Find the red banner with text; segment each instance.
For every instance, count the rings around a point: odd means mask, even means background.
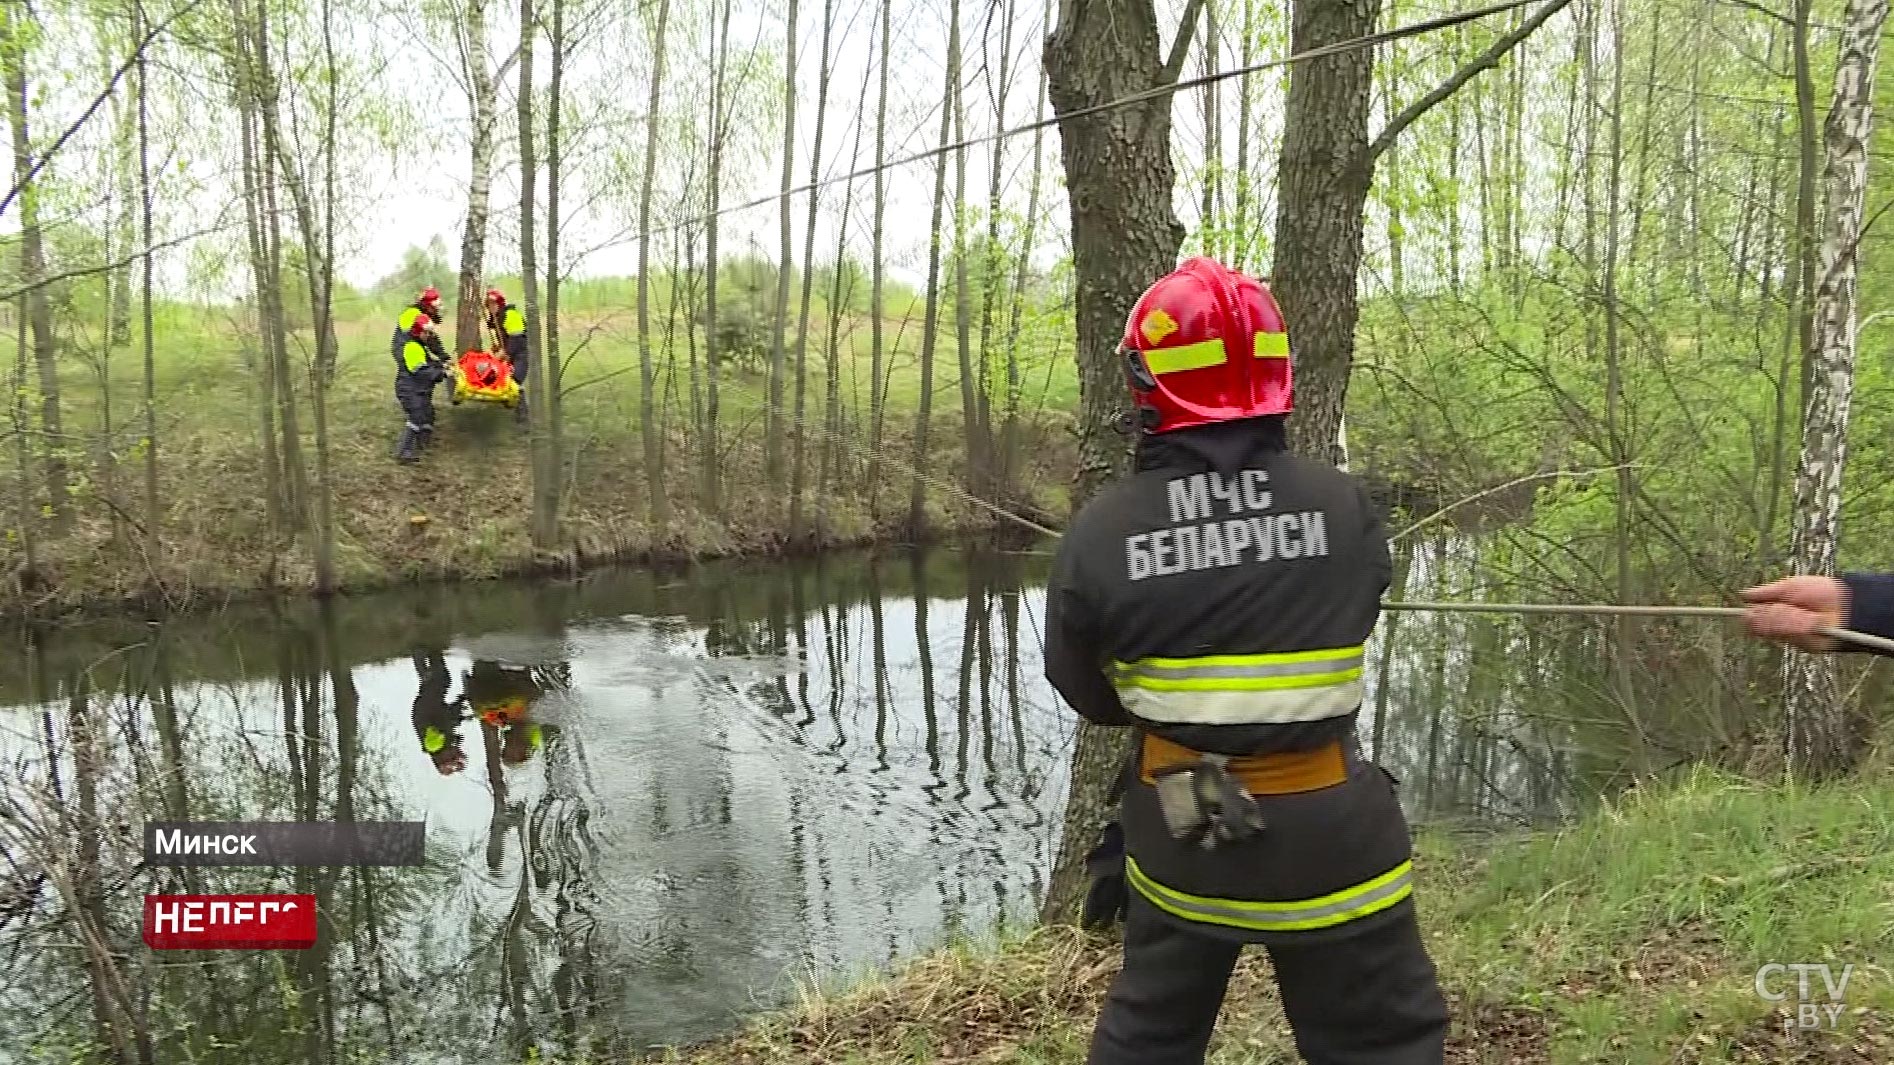
[[[158,950],[210,949],[305,949],[314,945],[317,937],[316,896],[310,894],[268,895],[145,895],[144,900],[143,940],[150,948]]]

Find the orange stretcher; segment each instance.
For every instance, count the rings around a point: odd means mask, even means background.
[[[517,405],[521,390],[511,371],[511,365],[508,360],[485,351],[471,349],[461,354],[455,366],[455,382],[451,402],[457,405],[466,400],[498,403],[510,408]]]

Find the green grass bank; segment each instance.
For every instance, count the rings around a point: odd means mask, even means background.
[[[560,546],[551,554],[534,551],[530,536],[531,469],[527,434],[506,408],[474,402],[452,406],[447,385],[438,392],[435,443],[416,467],[397,465],[392,452],[403,417],[393,398],[388,322],[365,303],[337,327],[341,349],[327,404],[338,591],[366,591],[414,581],[486,578],[615,562],[757,555],[957,536],[1000,529],[1031,534],[990,504],[1047,525],[1066,511],[1066,486],[1076,462],[1071,413],[1076,404],[1069,354],[1049,348],[1031,350],[1030,377],[1015,409],[1001,402],[990,413],[996,440],[1012,425],[1003,487],[970,494],[958,370],[949,351],[938,356],[925,439],[916,420],[921,378],[913,351],[918,324],[890,319],[880,405],[875,404],[868,323],[852,314],[829,349],[811,350],[802,417],[787,409],[783,474],[766,469],[767,379],[752,363],[727,362],[719,376],[714,455],[703,430],[710,378],[695,349],[661,352],[657,367],[659,467],[648,469],[643,444],[643,393],[635,328],[624,307],[579,308],[566,315]],[[262,595],[307,593],[315,581],[308,519],[291,534],[269,520],[269,440],[285,468],[282,398],[268,406],[275,429],[268,435],[254,338],[213,316],[167,306],[155,363],[160,527],[156,552],[145,541],[142,381],[133,366],[71,359],[61,372],[68,445],[0,466],[0,615],[66,616],[143,606],[176,610]],[[314,514],[319,467],[309,382],[298,377],[295,406],[306,512]],[[64,461],[68,523],[55,524],[43,470],[53,457]],[[791,526],[789,470],[799,452],[805,472],[801,522]],[[661,528],[651,520],[652,487],[662,486],[670,511]],[[910,500],[918,480],[924,504],[919,536],[910,522]],[[714,499],[706,489],[712,465],[719,481]]]
[[[1758,783],[1706,770],[1624,794],[1564,830],[1509,836],[1420,833],[1421,918],[1453,1008],[1450,1063],[1887,1063],[1894,1056],[1894,832],[1894,777],[1884,767],[1849,782],[1815,788]],[[1115,944],[1062,929],[1041,929],[993,950],[959,947],[932,954],[891,975],[836,993],[809,989],[794,1008],[760,1018],[740,1035],[653,1058],[676,1065],[987,1065],[1080,1065],[1103,993],[1119,965]],[[1217,1065],[1298,1063],[1261,948],[1251,948],[1234,979],[1209,1061]],[[1763,986],[1788,998],[1772,1003],[1757,992],[1759,968],[1795,963],[1853,965],[1836,1028],[1796,1029],[1796,974],[1772,970]],[[1811,1001],[1829,1002],[1820,974],[1810,974]]]

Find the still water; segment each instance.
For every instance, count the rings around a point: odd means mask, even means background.
[[[0,1061],[89,1061],[114,1010],[142,1013],[156,1062],[398,1061],[446,1063],[609,1058],[719,1034],[810,982],[840,985],[943,941],[990,936],[1033,915],[1055,842],[1074,722],[1040,674],[1045,554],[940,547],[926,552],[843,555],[801,563],[717,563],[679,571],[613,570],[573,580],[465,584],[182,619],[161,627],[125,622],[6,637],[0,667],[0,1023],[9,1034]],[[1625,756],[1553,722],[1512,666],[1553,661],[1500,625],[1408,615],[1389,618],[1373,646],[1362,739],[1405,783],[1404,798],[1417,821],[1520,824],[1565,817]],[[419,869],[142,869],[139,850],[145,820],[425,820],[429,863]],[[317,893],[323,938],[307,952],[151,953],[137,939],[142,894],[169,892]],[[1454,553],[1438,545],[1402,557],[1404,589],[1456,592]]]

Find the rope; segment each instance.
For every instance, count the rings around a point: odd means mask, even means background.
[[[1407,611],[1559,615],[1735,618],[1744,615],[1743,608],[1699,606],[1573,604],[1547,604],[1428,602],[1383,602],[1380,608],[1392,611]],[[1822,636],[1894,653],[1894,640],[1842,628],[1823,627],[1817,630]]]

